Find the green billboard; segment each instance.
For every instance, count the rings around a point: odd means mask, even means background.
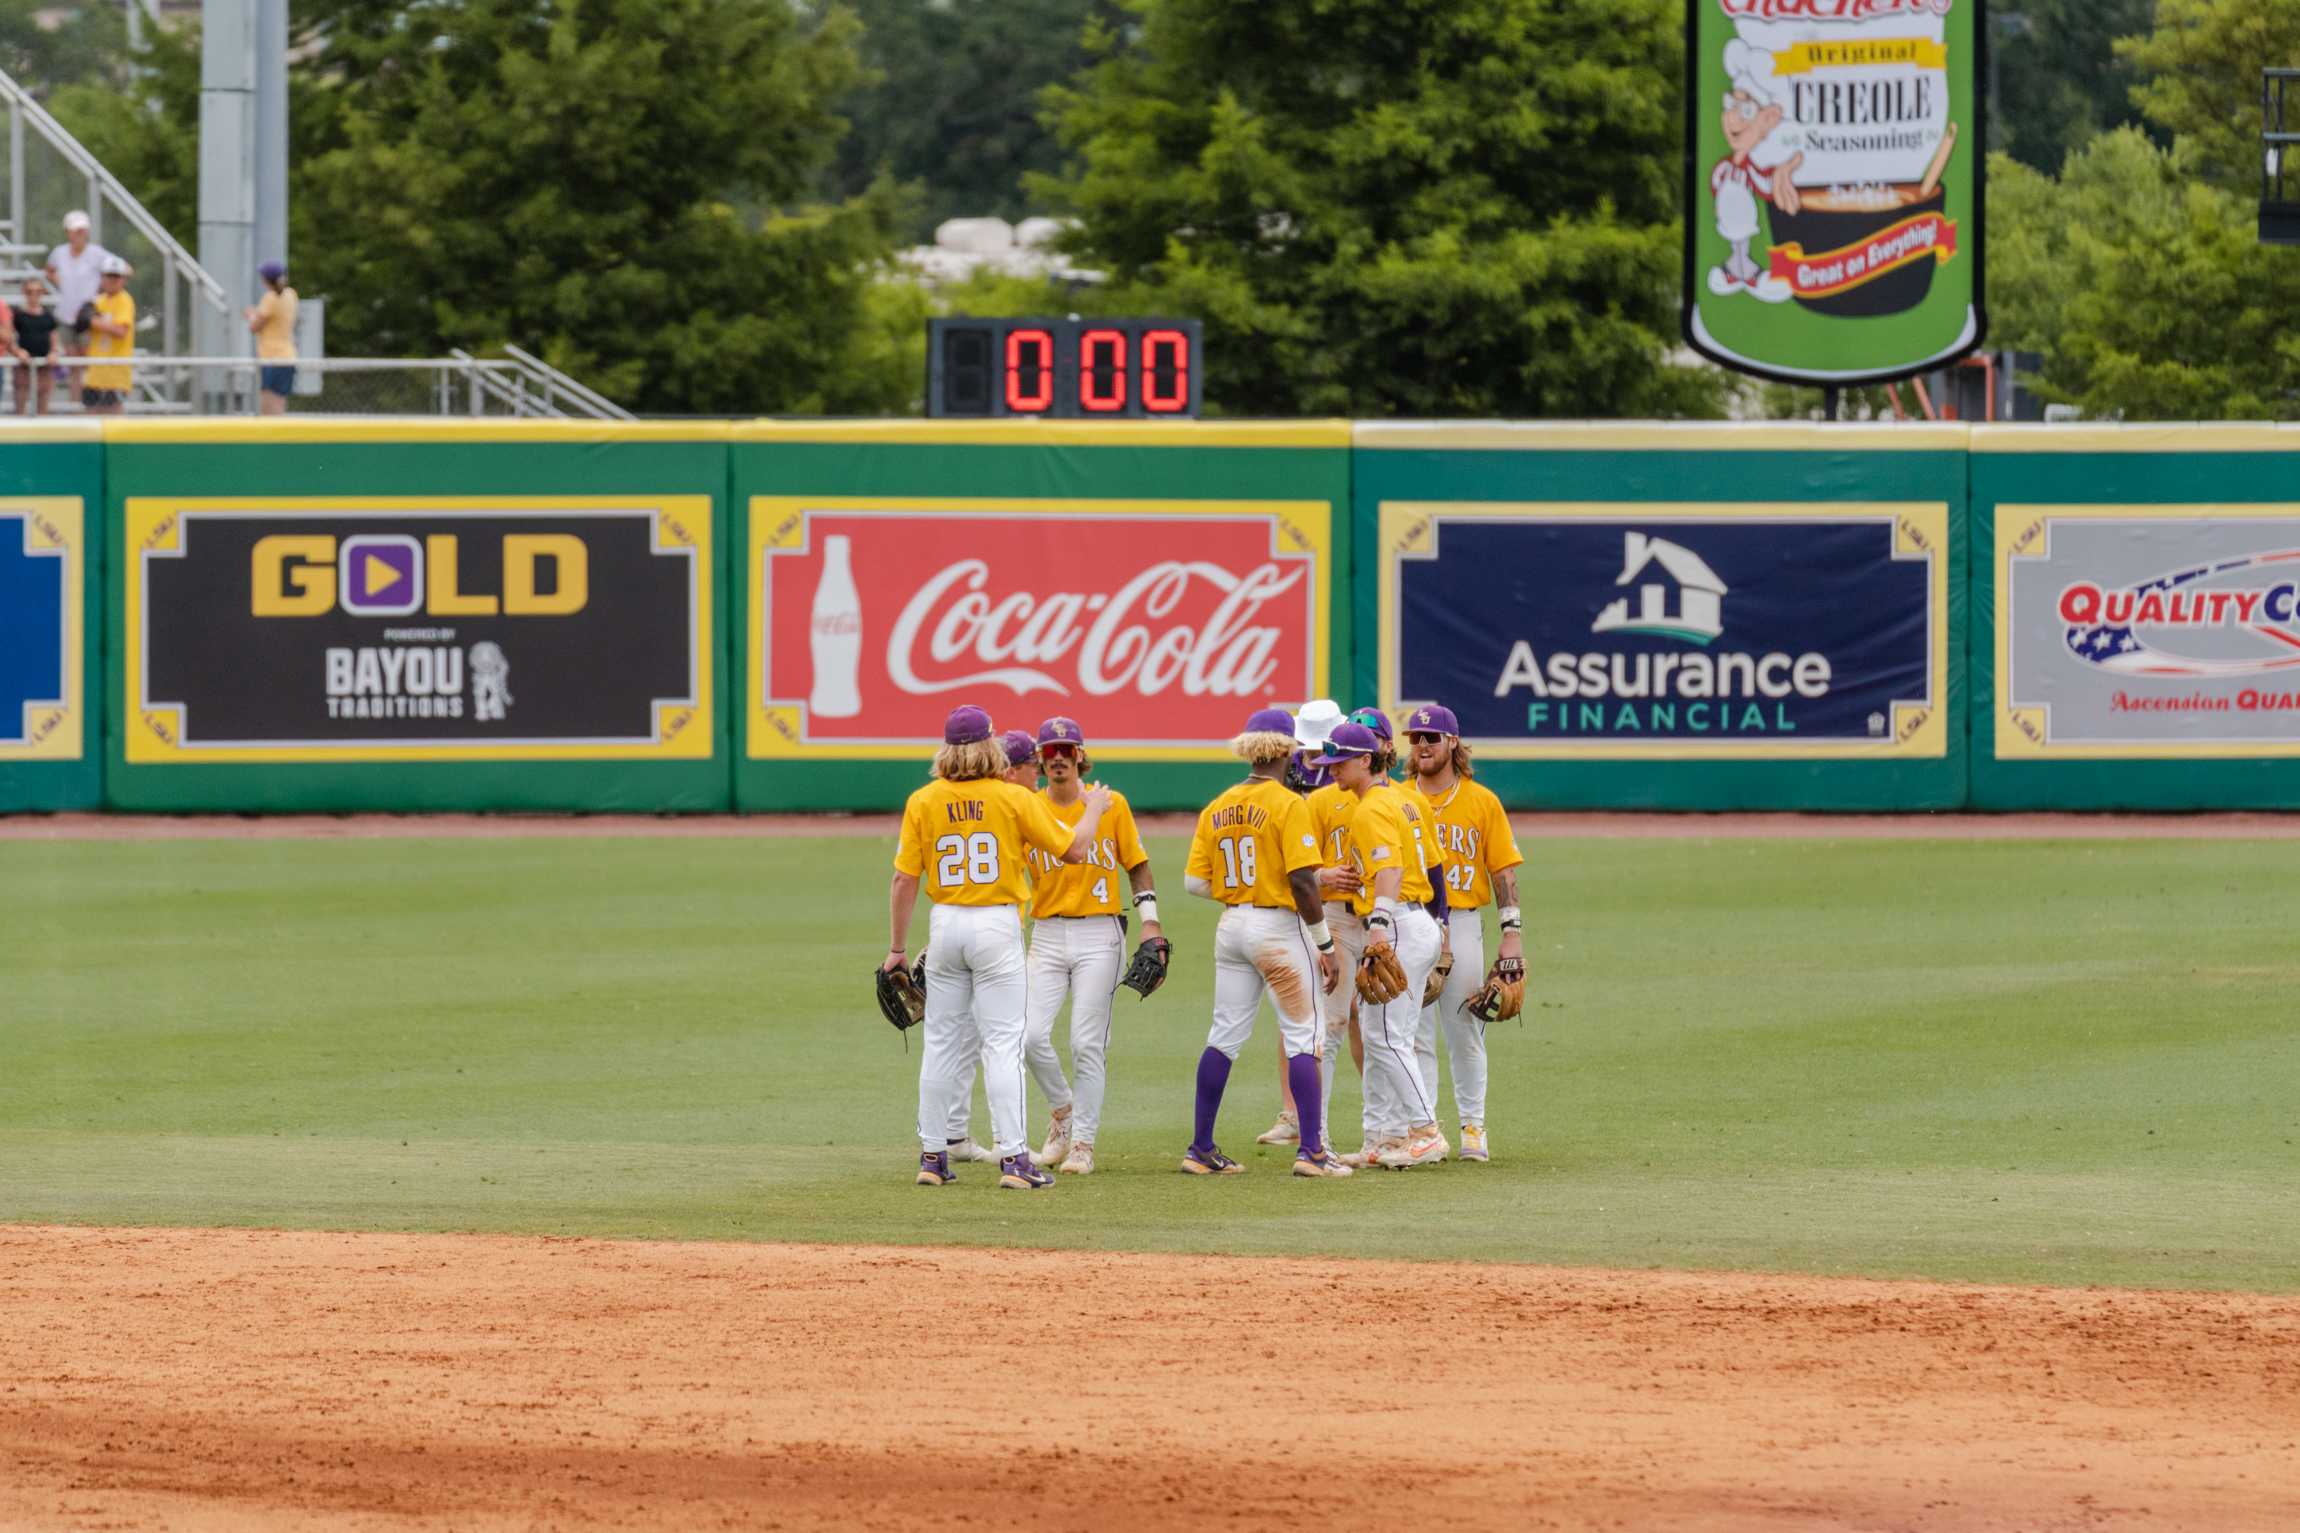
[[[1982,0],[1688,0],[1686,223],[1683,317],[1686,339],[1699,352],[1740,371],[1787,381],[1832,385],[1888,380],[1939,366],[1977,347],[1984,332],[1982,237],[1984,139],[1979,78]]]

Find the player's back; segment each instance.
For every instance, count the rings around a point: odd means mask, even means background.
[[[1029,791],[995,776],[961,781],[937,779],[916,790],[907,801],[897,868],[919,876],[928,895],[938,903],[962,905],[1020,904],[1029,898],[1026,847],[1034,840],[1044,845],[1046,834],[1031,835],[1031,818],[1053,821],[1050,812]]]
[[[1223,791],[1201,814],[1191,853],[1190,872],[1210,879],[1215,898],[1225,903],[1292,909],[1294,902],[1288,876],[1290,869],[1318,863],[1318,839],[1303,799],[1277,780],[1256,776]]]

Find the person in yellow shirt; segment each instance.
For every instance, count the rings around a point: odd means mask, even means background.
[[[1277,1013],[1294,1096],[1300,1107],[1301,1143],[1292,1169],[1303,1177],[1343,1177],[1350,1173],[1322,1142],[1318,1059],[1324,1042],[1317,993],[1335,979],[1334,941],[1323,914],[1317,884],[1320,850],[1306,803],[1284,781],[1295,746],[1293,717],[1281,709],[1254,712],[1231,747],[1250,767],[1249,777],[1215,797],[1198,819],[1186,866],[1185,889],[1226,906],[1216,929],[1213,1019],[1196,1074],[1193,1138],[1180,1165],[1183,1171],[1200,1176],[1237,1174],[1246,1169],[1219,1149],[1213,1134],[1232,1065],[1248,1039],[1265,992]]]
[[[976,1046],[983,1066],[1003,1189],[1042,1189],[1055,1180],[1033,1164],[1026,1138],[1024,1067],[1025,997],[1021,905],[1030,898],[1025,850],[1032,847],[1064,863],[1082,862],[1096,841],[1111,794],[1100,786],[1085,792],[1076,826],[1064,826],[1039,796],[1002,779],[1009,764],[984,709],[963,705],[948,716],[932,782],[914,792],[906,803],[890,887],[890,947],[883,970],[905,967],[908,929],[922,886],[935,908],[926,951],[926,1004],[919,1095],[920,1185],[943,1186],[955,1180],[946,1139],[955,1099],[971,1087]]]
[[[1431,704],[1417,709],[1406,719],[1414,788],[1427,810],[1444,863],[1451,952],[1455,961],[1437,1001],[1424,1011],[1417,1037],[1417,1063],[1429,1099],[1436,1101],[1438,1082],[1436,1035],[1443,1028],[1461,1134],[1459,1154],[1463,1161],[1490,1161],[1486,1122],[1488,1066],[1483,1024],[1462,1008],[1486,981],[1483,907],[1497,905],[1500,929],[1495,969],[1523,978],[1523,959],[1517,869],[1524,861],[1499,798],[1473,779],[1469,748],[1459,737],[1459,724],[1451,709]]]
[[[1034,793],[1038,785],[1039,769],[1035,742],[1026,730],[1006,730],[997,738],[1004,754],[1003,780]],[[948,1152],[955,1162],[989,1162],[998,1158],[991,1150],[983,1148],[971,1135],[970,1120],[973,1091],[971,1085],[958,1092],[947,1138]],[[1035,1059],[1029,1059],[1026,1046],[1026,1062],[1048,1098],[1067,1100],[1067,1084],[1061,1081],[1058,1062],[1051,1085]],[[964,1064],[963,1073],[971,1083],[980,1065],[978,1045]]]
[[[1441,949],[1440,927],[1429,907],[1437,895],[1429,871],[1436,858],[1425,816],[1417,801],[1383,777],[1376,763],[1385,755],[1381,738],[1369,727],[1353,722],[1338,725],[1315,764],[1331,770],[1337,785],[1358,798],[1347,828],[1347,857],[1364,881],[1370,906],[1364,919],[1364,964],[1379,947],[1390,946],[1405,976],[1405,991],[1387,1004],[1360,1003],[1359,1011],[1365,1058],[1364,1147],[1349,1161],[1401,1169],[1442,1161],[1451,1148],[1436,1128],[1434,1107],[1420,1081],[1414,1057],[1423,990]]]
[[[295,290],[287,285],[285,264],[275,260],[262,263],[258,272],[267,289],[258,304],[242,311],[251,331],[255,335],[259,370],[259,413],[266,415],[285,414],[293,385],[297,354],[294,335],[299,299]]]
[[[98,295],[93,301],[86,353],[92,359],[126,359],[133,355],[137,305],[125,285],[129,270],[127,263],[117,256],[106,256],[101,264]],[[81,399],[86,413],[108,415],[124,413],[126,394],[132,386],[132,366],[108,360],[101,363],[93,362],[83,372]]]
[[[1145,941],[1163,940],[1152,870],[1125,795],[1112,791],[1099,836],[1081,863],[1061,864],[1033,848],[1028,854],[1034,879],[1032,925],[1026,968],[1026,1057],[1031,1073],[1049,1099],[1052,1121],[1038,1161],[1066,1174],[1093,1174],[1095,1141],[1107,1086],[1107,1056],[1116,990],[1127,963],[1124,916],[1130,908],[1141,916]],[[1041,795],[1061,823],[1074,824],[1083,812],[1084,774],[1092,769],[1081,727],[1074,719],[1059,716],[1043,721],[1035,745],[1047,781]],[[1076,1092],[1065,1079],[1052,1033],[1066,1000],[1070,1006],[1070,1039]]]

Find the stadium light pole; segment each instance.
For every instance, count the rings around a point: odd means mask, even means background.
[[[286,259],[286,82],[287,0],[203,0],[198,209],[200,262],[235,301],[221,315],[202,305],[194,329],[196,348],[204,356],[240,356],[252,353],[252,340],[236,309],[257,296],[256,266],[264,259]],[[201,377],[197,390],[210,405],[229,390],[229,379]]]

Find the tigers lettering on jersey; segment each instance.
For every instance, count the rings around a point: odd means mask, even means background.
[[[1254,778],[1227,790],[1200,814],[1185,871],[1210,883],[1215,898],[1226,904],[1294,908],[1290,874],[1320,865],[1319,836],[1304,800],[1273,779]]]
[[[1027,852],[1034,848],[1059,861],[1073,834],[1036,794],[1000,779],[988,778],[956,783],[938,779],[915,791],[907,801],[894,866],[899,872],[919,878],[928,896],[938,903],[972,906],[1021,904],[1030,898]]]
[[[1349,847],[1349,825],[1358,801],[1355,794],[1332,782],[1312,791],[1306,800],[1321,842],[1324,866],[1356,869]],[[1362,917],[1370,910],[1370,901],[1364,896],[1329,891],[1324,897],[1328,905],[1339,905]]]
[[[1032,846],[1028,854],[1035,881],[1031,912],[1036,918],[1114,916],[1128,912],[1132,903],[1127,871],[1148,861],[1131,808],[1124,796],[1114,792],[1100,823],[1101,834],[1088,848],[1085,862],[1068,865]],[[1082,800],[1065,805],[1055,804],[1045,789],[1035,795],[1066,828],[1073,831],[1085,812]]]
[[[1520,865],[1524,859],[1517,846],[1504,809],[1494,792],[1467,778],[1458,782],[1455,788],[1433,798],[1421,794],[1418,779],[1415,788],[1435,824],[1437,842],[1443,854],[1449,906],[1457,909],[1481,907],[1493,900],[1492,875]]]

